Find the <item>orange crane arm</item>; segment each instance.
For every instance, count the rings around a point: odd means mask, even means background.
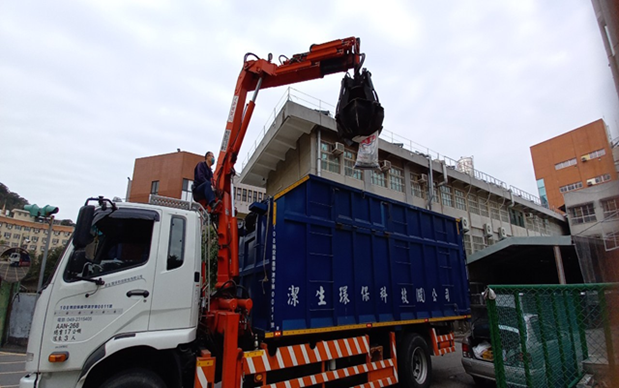
[[[234,167],[255,106],[255,100],[260,89],[286,85],[324,77],[328,74],[343,72],[355,67],[356,72],[362,63],[364,55],[359,52],[360,39],[353,37],[311,46],[308,52],[295,55],[278,65],[271,62],[271,54],[268,59],[247,60],[252,54],[247,54],[238,79],[217,161],[214,183],[217,195],[223,204],[213,209],[218,218],[218,237],[219,243],[217,289],[230,280],[234,280],[239,274],[238,249],[238,230],[232,207],[231,179],[235,172]],[[254,90],[253,98],[246,104],[247,94]]]

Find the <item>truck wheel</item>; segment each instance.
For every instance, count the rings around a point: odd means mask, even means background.
[[[141,368],[133,368],[119,373],[106,380],[99,388],[166,388],[165,382],[155,373],[147,369]]]
[[[400,387],[429,388],[431,381],[431,361],[429,348],[423,337],[415,333],[405,335],[400,344],[398,356]]]

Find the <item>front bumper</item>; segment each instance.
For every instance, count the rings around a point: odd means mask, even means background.
[[[20,381],[19,388],[36,388],[37,376],[37,374],[33,373],[31,373],[21,378]]]
[[[473,358],[462,357],[462,364],[465,371],[468,374],[490,380],[495,380],[495,376],[494,363],[489,361],[478,360]]]

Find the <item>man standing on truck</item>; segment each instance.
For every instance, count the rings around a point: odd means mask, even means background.
[[[215,162],[214,154],[209,150],[205,155],[205,161],[198,163],[194,170],[194,178],[192,194],[195,201],[205,200],[212,210],[217,204],[215,194],[212,187],[212,183],[213,175],[212,166]]]

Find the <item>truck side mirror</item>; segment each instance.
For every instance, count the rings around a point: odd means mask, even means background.
[[[80,249],[84,248],[93,241],[94,237],[91,232],[92,222],[94,218],[94,214],[95,208],[93,205],[86,205],[81,207],[79,213],[77,221],[75,227],[73,238],[73,245],[76,249]]]

